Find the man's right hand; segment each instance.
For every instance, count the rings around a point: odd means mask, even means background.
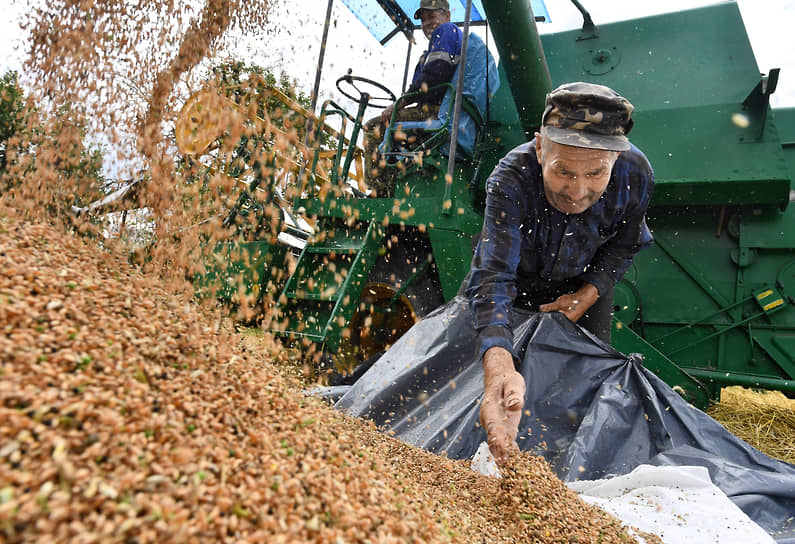
[[[512,455],[518,453],[519,449],[516,440],[524,403],[525,383],[522,375],[515,370],[512,355],[505,348],[493,347],[486,351],[483,358],[484,372],[484,394],[480,410],[480,423],[486,429],[489,448],[498,464],[502,464]]]

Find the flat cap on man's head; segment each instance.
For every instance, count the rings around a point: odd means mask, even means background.
[[[414,19],[421,19],[421,12],[424,10],[443,10],[449,12],[450,10],[448,0],[421,0],[420,7],[415,11],[414,15]]]
[[[562,85],[547,94],[545,108],[541,121],[545,136],[556,143],[578,147],[615,151],[624,151],[631,148],[627,136],[634,123],[631,117],[634,107],[628,100],[609,87],[591,83],[575,82]]]

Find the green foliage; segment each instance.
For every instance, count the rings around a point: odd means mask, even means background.
[[[302,91],[297,91],[286,74],[282,73],[278,80],[273,73],[266,69],[253,63],[249,64],[233,60],[213,66],[210,70],[209,79],[213,80],[222,88],[234,89],[233,95],[238,98],[242,97],[246,89],[252,87],[251,82],[261,78],[263,82],[256,82],[253,86],[255,91],[261,94],[264,89],[263,83],[279,90],[308,110],[311,104],[310,98]],[[264,109],[272,111],[281,105],[278,101],[271,99],[264,104]],[[258,78],[251,78],[252,74],[258,76]]]
[[[103,160],[102,148],[94,144],[85,145],[86,130],[85,119],[79,108],[71,104],[60,105],[51,114],[45,114],[42,109],[32,105],[19,84],[17,72],[10,71],[0,77],[0,194],[13,189],[21,189],[23,193],[34,192],[49,210],[55,212],[69,209],[71,205],[84,205],[103,195],[99,188],[105,184],[101,172]]]
[[[70,204],[82,207],[103,196],[101,189],[106,183],[102,175],[103,155],[102,148],[95,144],[85,144],[86,130],[82,115],[70,105],[59,107],[46,130],[48,140],[40,145],[39,150],[55,147],[58,152],[50,154],[53,162],[47,166],[56,169],[58,178],[72,187],[73,191]]]
[[[7,159],[7,148],[9,144],[9,140],[16,134],[22,121],[22,117],[24,101],[24,94],[18,83],[18,74],[14,71],[8,71],[0,79],[0,172],[5,170]]]

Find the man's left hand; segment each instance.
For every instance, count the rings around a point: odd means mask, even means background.
[[[599,297],[598,289],[593,284],[585,283],[579,290],[574,293],[563,295],[551,303],[540,305],[539,310],[543,312],[547,312],[558,311],[562,313],[570,320],[576,323],[596,301]]]
[[[380,117],[382,122],[386,124],[390,122],[391,121],[392,113],[394,109],[394,104],[391,104],[385,108]]]

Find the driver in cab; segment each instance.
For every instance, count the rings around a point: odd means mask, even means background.
[[[424,34],[429,41],[428,49],[422,54],[415,68],[412,82],[406,93],[421,92],[412,103],[402,103],[395,115],[395,121],[421,121],[435,118],[438,114],[446,89],[442,88],[429,92],[434,86],[450,82],[460,59],[462,44],[462,32],[458,27],[450,22],[449,4],[447,0],[422,0],[419,8],[414,14],[414,19],[419,19]],[[384,136],[386,128],[392,116],[395,105],[393,104],[384,109],[380,116],[371,119],[364,125],[365,135],[364,149],[365,155],[365,176],[371,188],[377,192],[376,196],[389,196],[390,188],[394,188],[393,177],[384,172],[385,161],[378,153],[378,146]]]

